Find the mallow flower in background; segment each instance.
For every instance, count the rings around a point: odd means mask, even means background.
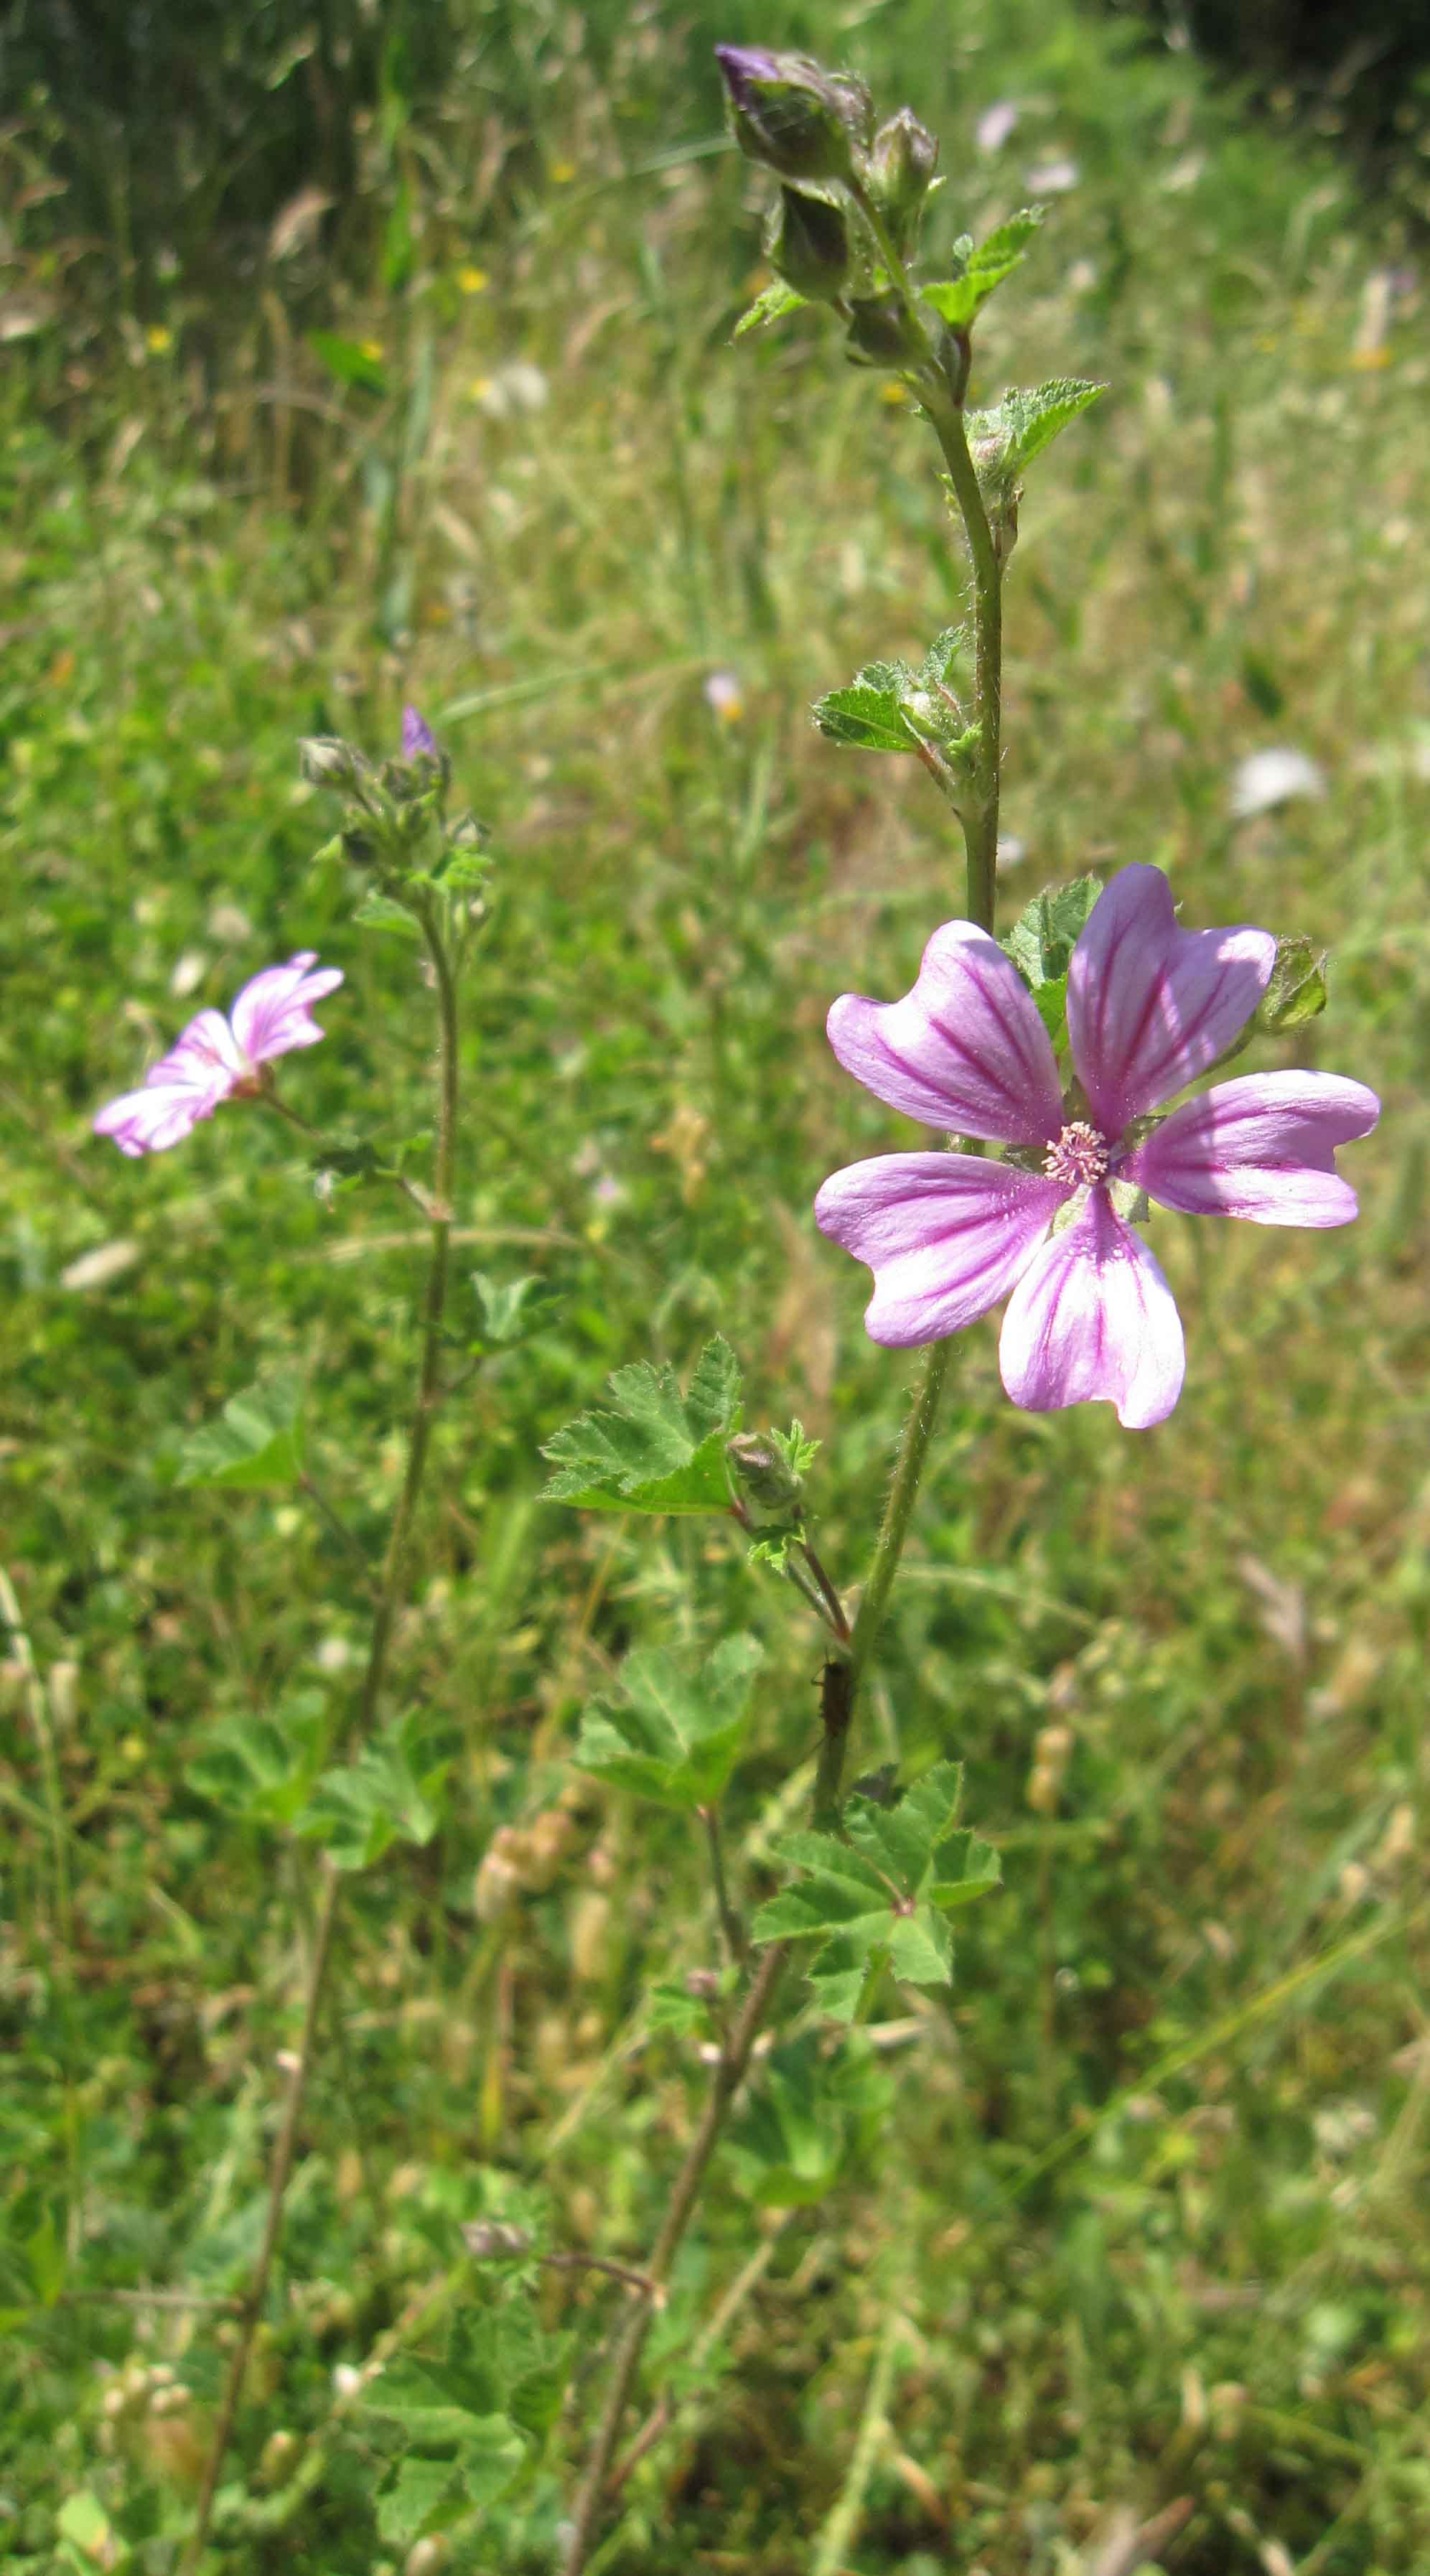
[[[814,1202],[819,1227],[875,1273],[866,1326],[874,1341],[901,1348],[942,1339],[1010,1296],[999,1345],[1003,1385],[1015,1404],[1041,1412],[1096,1398],[1113,1402],[1125,1427],[1150,1427],[1173,1411],[1184,1379],[1184,1343],[1178,1311],[1158,1261],[1128,1220],[1141,1195],[1184,1213],[1233,1215],[1265,1224],[1332,1228],[1356,1216],[1356,1195],[1334,1169],[1334,1148],[1371,1131],[1380,1110],[1375,1095],[1358,1082],[1315,1072],[1274,1072],[1221,1082],[1149,1128],[1146,1118],[1221,1058],[1255,1010],[1272,974],[1277,940],[1253,927],[1180,931],[1167,878],[1149,865],[1128,865],[1102,891],[1071,956],[1067,984],[1068,1048],[1080,1091],[1065,1105],[1052,1045],[1035,1002],[1007,954],[970,922],[948,922],[929,941],[914,990],[890,1005],[846,994],[830,1010],[828,1032],[838,1061],[882,1101],[925,1124],[1015,1149],[1007,1161],[937,1150],[877,1157],[833,1174]]]
[[[300,952],[285,964],[263,970],[241,989],[227,1018],[215,1009],[205,1009],[190,1022],[169,1052],[151,1067],[142,1086],[107,1104],[93,1119],[94,1132],[111,1137],[127,1157],[166,1150],[182,1140],[226,1098],[256,1094],[262,1087],[261,1067],[276,1057],[317,1043],[325,1033],[310,1017],[310,1006],[337,988],[344,980],[341,969],[316,967],[315,952]]]

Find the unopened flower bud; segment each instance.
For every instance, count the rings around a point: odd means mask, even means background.
[[[505,2257],[518,2257],[530,2251],[533,2241],[530,2232],[510,2224],[496,2221],[463,2222],[460,2231],[467,2251],[475,2260],[486,2260]]]
[[[759,1433],[740,1433],[726,1441],[726,1456],[732,1478],[751,1518],[761,1521],[778,1520],[788,1522],[798,1519],[803,1486],[773,1440]]]
[[[849,274],[849,237],[843,214],[832,205],[782,185],[778,206],[773,210],[766,240],[766,255],[773,270],[797,293],[815,301],[835,301],[842,293]]]
[[[300,738],[298,746],[301,775],[311,783],[330,786],[355,786],[365,765],[359,753],[341,738],[331,737]]]
[[[872,146],[866,170],[866,185],[891,225],[901,247],[910,241],[936,167],[940,145],[907,106],[880,126]]]
[[[807,56],[723,45],[715,50],[729,98],[736,138],[745,155],[783,178],[845,180],[854,176],[854,149],[867,143],[872,131],[872,102],[862,82],[828,74]]]
[[[857,356],[881,365],[909,366],[925,358],[925,347],[899,296],[892,292],[878,297],[851,299],[849,343]]]

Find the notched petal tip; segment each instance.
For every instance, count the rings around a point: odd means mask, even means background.
[[[969,922],[945,923],[928,941],[914,988],[893,1004],[847,994],[835,1001],[826,1023],[831,1046],[844,1069],[886,1104],[925,1124],[987,1140],[1027,1146],[1043,1145],[1060,1132],[1061,1102],[1055,1056],[1036,1006],[1012,963],[990,936]]]
[[[1075,947],[1069,970],[1067,1011],[1071,1056],[1099,1126],[1108,1136],[1120,1135],[1132,1118],[1169,1100],[1222,1055],[1251,1017],[1271,976],[1277,947],[1273,934],[1246,925],[1187,932],[1178,928],[1171,886],[1161,870],[1136,862],[1122,869],[1104,889]]]
[[[1301,1070],[1242,1077],[1217,1086],[1173,1112],[1130,1156],[1123,1175],[1163,1205],[1193,1215],[1228,1215],[1261,1224],[1328,1229],[1352,1222],[1359,1211],[1355,1189],[1335,1170],[1335,1150],[1370,1133],[1379,1118],[1380,1102],[1366,1086],[1343,1077]]]
[[[1103,1188],[1094,1188],[1081,1214],[1035,1253],[1010,1299],[999,1344],[1003,1384],[1012,1401],[1025,1409],[1048,1412],[1086,1401],[1112,1401],[1123,1428],[1150,1428],[1168,1417],[1180,1398],[1186,1354],[1181,1323],[1169,1285],[1149,1247],[1117,1217]]]
[[[815,1198],[815,1214],[822,1231],[873,1271],[875,1286],[864,1320],[871,1339],[890,1347],[915,1347],[944,1338],[990,1310],[1014,1285],[1066,1194],[1056,1183],[1008,1165],[957,1154],[929,1153],[873,1158],[832,1175]]]

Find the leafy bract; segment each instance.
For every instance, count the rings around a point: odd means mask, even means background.
[[[1328,994],[1326,979],[1326,952],[1317,952],[1312,941],[1301,933],[1278,939],[1272,974],[1254,1018],[1254,1028],[1271,1033],[1284,1033],[1304,1025],[1325,1010]]]
[[[732,334],[732,340],[737,340],[751,331],[775,321],[800,308],[811,300],[780,280],[776,280],[762,291],[739,319]]]
[[[805,1873],[760,1910],[752,1926],[753,1940],[808,1939],[818,1944],[808,1972],[825,2011],[836,2020],[852,2019],[867,1979],[886,1968],[906,1983],[947,1983],[952,1971],[953,1945],[945,1915],[999,1883],[998,1855],[986,1844],[956,1825],[962,1778],[961,1765],[938,1763],[893,1806],[854,1794],[843,1813],[846,1841],[822,1832],[799,1831],[780,1838],[775,1853]]]
[[[723,1444],[740,1420],[740,1370],[733,1350],[718,1336],[705,1346],[683,1397],[673,1367],[635,1363],[615,1373],[608,1382],[612,1406],[581,1415],[553,1435],[542,1450],[558,1471],[545,1486],[542,1498],[605,1510],[687,1514],[730,1509],[730,1489]]]
[[[1107,390],[1103,384],[1087,380],[1054,379],[1029,389],[1010,388],[994,406],[966,413],[967,435],[981,483],[1009,489],[1026,467],[1073,420],[1090,407]]]
[[[954,272],[950,278],[922,285],[920,293],[952,328],[964,328],[974,320],[984,301],[1024,258],[1029,243],[1045,219],[1045,208],[1033,206],[1018,211],[975,248],[971,236],[962,236],[953,248]]]
[[[720,1799],[742,1747],[751,1686],[763,1652],[754,1638],[738,1634],[722,1641],[701,1668],[692,1671],[683,1658],[661,1649],[636,1649],[625,1659],[620,1672],[621,1698],[599,1698],[586,1710],[573,1758],[580,1768],[660,1804],[688,1811]]]
[[[186,1436],[180,1446],[176,1480],[181,1485],[220,1486],[250,1489],[290,1485],[300,1480],[303,1469],[302,1381],[296,1373],[283,1373],[230,1397],[217,1420]]]
[[[901,660],[873,663],[862,668],[851,685],[827,694],[813,707],[814,721],[822,733],[841,747],[914,754],[925,741],[936,746],[945,759],[955,763],[974,748],[978,733],[968,722],[954,685],[954,675],[967,639],[963,626],[942,630],[917,670]]]

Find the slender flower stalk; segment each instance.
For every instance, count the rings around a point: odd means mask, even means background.
[[[459,1082],[457,995],[451,955],[441,922],[429,904],[419,916],[439,999],[438,1103],[430,1241],[417,1391],[408,1431],[405,1467],[390,1530],[374,1611],[363,1681],[347,1744],[365,1742],[372,1728],[385,1680],[395,1618],[404,1590],[412,1525],[424,1479],[432,1426],[443,1393],[440,1380],[443,1321],[448,1287]],[[262,2240],[242,2306],[239,2326],[208,2454],[195,2520],[181,2564],[180,2576],[196,2576],[211,2530],[215,2496],[235,2421],[282,2228],[284,2206],[296,2152],[300,2122],[315,2053],[320,2011],[331,1957],[342,1879],[326,1854],[305,1984],[302,2027],[271,2167]]]

